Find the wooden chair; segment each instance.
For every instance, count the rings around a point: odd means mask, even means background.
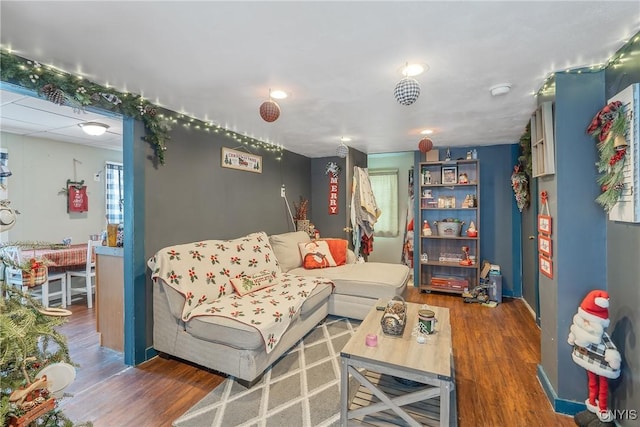
[[[5,281],[8,285],[18,287],[23,293],[27,293],[42,300],[42,305],[46,308],[50,306],[54,298],[60,297],[62,308],[66,308],[67,303],[66,290],[67,292],[66,281],[66,273],[54,273],[50,274],[47,269],[45,276],[45,281],[40,285],[29,287],[29,284],[24,282],[22,269],[6,266],[5,269]],[[21,249],[18,247],[8,247],[3,249],[2,256],[7,258],[17,265],[22,263]],[[50,292],[50,282],[60,280],[60,291]]]
[[[101,241],[89,240],[87,246],[87,258],[84,270],[68,270],[66,273],[66,290],[67,304],[71,305],[71,300],[74,293],[76,294],[80,293],[82,294],[86,293],[88,309],[93,307],[93,292],[95,289],[95,285],[92,280],[95,276],[95,247],[101,245]],[[73,287],[72,277],[85,277],[85,284],[81,287]]]

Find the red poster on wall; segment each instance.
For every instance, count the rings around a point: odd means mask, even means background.
[[[87,188],[86,186],[79,187],[71,184],[68,188],[68,212],[84,212],[88,211],[88,197],[86,192]]]
[[[329,175],[329,215],[336,215],[338,212],[338,192],[339,188],[338,181],[338,177],[333,175]]]

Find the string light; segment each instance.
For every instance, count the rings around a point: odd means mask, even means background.
[[[596,64],[589,66],[569,68],[551,73],[546,77],[540,89],[536,92],[534,96],[538,96],[545,95],[554,90],[555,90],[555,77],[558,73],[579,74],[600,72],[610,68],[617,68],[622,65],[622,63],[628,60],[628,56],[632,55],[632,49],[636,47],[636,55],[640,50],[640,46],[636,46],[636,43],[640,41],[640,33],[638,33],[634,36],[630,37],[628,41],[619,49],[604,63]]]

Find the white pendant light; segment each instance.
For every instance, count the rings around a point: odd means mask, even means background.
[[[98,136],[103,135],[110,126],[102,123],[96,122],[87,122],[85,123],[78,124],[86,134],[93,136]]]

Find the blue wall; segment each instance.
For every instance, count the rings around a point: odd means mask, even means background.
[[[518,153],[518,143],[514,144],[472,147],[457,147],[450,150],[452,159],[465,158],[468,150],[477,149],[480,168],[480,222],[478,226],[482,237],[480,246],[481,260],[486,260],[501,267],[502,275],[503,296],[514,297],[522,297],[521,262],[521,246],[520,237],[521,219],[511,187],[511,179],[512,167],[517,163]],[[446,148],[439,147],[440,155],[440,160],[444,160]],[[419,170],[417,161],[414,169]],[[419,214],[416,205],[416,219]],[[415,259],[415,265],[420,264]]]

